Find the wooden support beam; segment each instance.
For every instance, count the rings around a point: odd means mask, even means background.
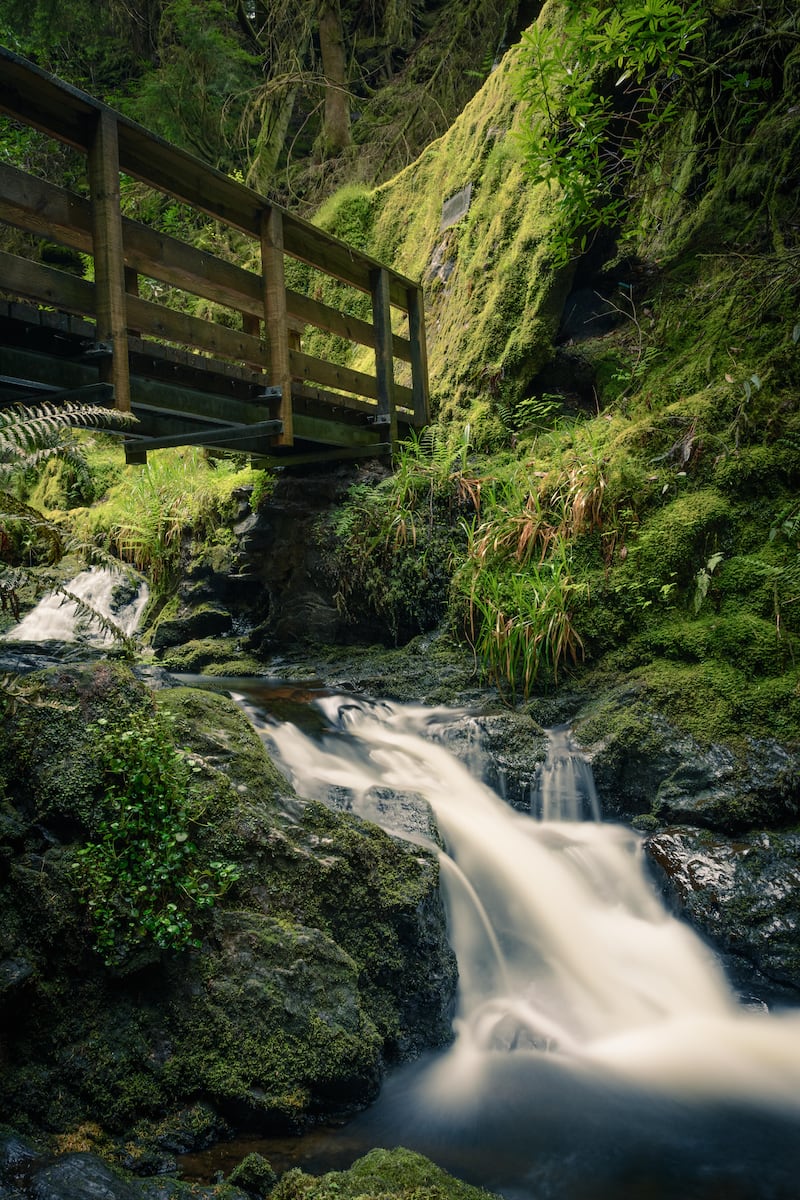
[[[103,109],[99,112],[89,150],[89,176],[92,212],[93,246],[95,274],[97,341],[111,345],[111,358],[101,366],[101,376],[114,386],[116,407],[122,411],[130,411],[130,387],[127,352],[127,329],[126,296],[122,227],[120,204],[119,157],[116,116],[110,109]]]
[[[277,420],[269,420],[246,426],[220,425],[211,429],[126,441],[125,446],[135,451],[143,451],[187,445],[213,445],[225,448],[231,443],[239,442],[255,437],[272,436],[281,431],[281,422]]]
[[[428,368],[424,312],[424,294],[421,287],[408,289],[408,314],[411,355],[412,383],[414,422],[417,427],[425,426],[430,420]]]
[[[375,376],[315,358],[304,353],[296,351],[290,351],[291,374],[294,379],[317,383],[327,388],[333,388],[378,400],[378,382]],[[410,388],[395,384],[394,389],[395,399],[405,405],[412,406],[412,392]]]
[[[129,320],[138,332],[186,346],[192,346],[216,356],[250,364],[256,368],[263,367],[266,351],[261,340],[245,333],[132,296],[128,300]]]
[[[377,408],[376,421],[388,442],[394,447],[397,442],[398,436],[394,389],[393,342],[388,271],[384,267],[371,272],[373,322],[375,333],[375,355],[377,390]]]
[[[288,469],[300,466],[322,464],[337,461],[379,457],[390,452],[390,448],[387,443],[378,442],[371,446],[343,447],[325,451],[310,451],[281,456],[275,455],[254,457],[252,465],[272,469]]]
[[[261,239],[262,279],[265,323],[270,349],[269,379],[272,386],[281,387],[282,399],[278,414],[283,423],[283,432],[276,441],[277,445],[291,446],[293,442],[293,425],[289,335],[284,266],[283,218],[281,210],[273,206],[262,212],[260,235]]]

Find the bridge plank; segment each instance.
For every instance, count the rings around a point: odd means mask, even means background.
[[[260,340],[252,336],[194,316],[164,307],[138,297],[127,296],[128,324],[139,333],[198,348],[210,354],[248,363],[263,369],[268,361],[268,351]]]
[[[117,127],[113,112],[106,109],[99,112],[89,151],[89,175],[91,198],[92,238],[95,273],[95,307],[98,341],[111,344],[112,355],[100,363],[101,378],[114,386],[115,406],[122,412],[130,412],[130,385],[127,350],[126,288],[120,202],[120,186]]]
[[[4,251],[0,251],[0,278],[4,290],[13,293],[42,304],[51,305],[67,312],[95,316],[95,288],[93,284],[63,271],[24,259]]]
[[[325,386],[339,389],[378,400],[378,381],[374,376],[322,360],[313,357],[298,351],[290,351],[290,365],[293,378],[315,382]],[[413,402],[413,394],[411,389],[401,385],[395,385],[395,398],[397,402],[411,406]]]

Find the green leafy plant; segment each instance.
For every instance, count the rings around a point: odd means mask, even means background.
[[[237,865],[217,859],[207,860],[194,840],[203,809],[202,795],[193,781],[193,767],[174,745],[168,720],[149,712],[132,712],[115,724],[101,719],[95,728],[104,783],[92,838],[76,852],[75,881],[90,915],[96,948],[107,965],[122,965],[136,949],[153,945],[161,950],[178,950],[189,945],[199,946],[197,926],[199,914],[210,907],[240,877]]]
[[[710,556],[705,565],[695,574],[694,612],[698,613],[708,594],[712,581],[712,576],[723,559],[724,555],[719,551]]]
[[[523,36],[523,52],[518,85],[521,98],[528,104],[529,120],[522,142],[532,180],[559,187],[562,214],[561,257],[568,258],[576,244],[582,249],[592,231],[617,226],[629,204],[630,183],[645,156],[653,131],[673,121],[679,110],[680,80],[696,60],[691,51],[702,36],[708,18],[699,2],[678,3],[673,0],[621,0],[612,4],[599,0],[593,4],[570,2],[565,29],[540,21]]]
[[[519,691],[526,699],[534,682],[557,682],[560,669],[583,656],[584,646],[574,620],[575,601],[588,595],[588,585],[573,578],[567,544],[560,538],[552,548],[548,558],[537,563],[529,562],[525,571],[509,570],[507,566],[477,566],[475,556],[457,581],[467,593],[467,638],[483,671],[499,688],[507,687],[514,699]]]

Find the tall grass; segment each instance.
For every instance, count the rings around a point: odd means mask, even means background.
[[[502,689],[507,687],[515,699],[519,691],[526,699],[534,683],[558,682],[559,673],[567,664],[576,662],[583,656],[584,646],[573,617],[576,599],[588,595],[588,585],[573,578],[567,543],[559,538],[552,544],[550,556],[537,562],[529,562],[525,570],[510,570],[507,563],[481,563],[472,543],[466,569],[459,577],[462,588],[467,584],[467,636],[479,663],[489,679]]]
[[[255,482],[261,474],[223,459],[211,464],[200,449],[183,449],[152,454],[144,467],[128,467],[123,479],[109,491],[101,504],[71,513],[72,523],[85,539],[103,546],[147,575],[157,595],[169,589],[179,570],[183,536],[190,533],[195,541],[212,540],[223,524],[234,517],[237,503],[233,496],[235,489]]]

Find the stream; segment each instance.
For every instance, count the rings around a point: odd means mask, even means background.
[[[450,938],[460,966],[452,1045],[391,1072],[376,1103],[341,1128],[318,1127],[299,1138],[237,1140],[181,1159],[186,1179],[211,1179],[257,1149],[281,1172],[294,1165],[315,1173],[344,1168],[374,1146],[415,1148],[458,1176],[515,1200],[797,1200],[800,1195],[800,1010],[770,1011],[760,1002],[740,1003],[712,950],[666,909],[648,874],[638,833],[602,820],[590,767],[562,728],[549,732],[549,753],[530,796],[530,812],[512,809],[484,780],[496,777],[478,723],[465,711],[372,701],[361,696],[334,695],[321,686],[187,676],[184,682],[233,694],[300,795],[379,823],[391,834],[426,847],[439,856]],[[44,602],[11,636],[58,638],[71,614],[60,599]],[[95,574],[68,586],[92,602],[109,602],[117,581]]]
[[[800,1190],[800,1013],[740,1005],[712,951],[683,923],[669,914],[647,875],[639,834],[601,820],[589,766],[571,745],[567,730],[554,730],[529,813],[516,812],[485,784],[486,754],[469,714],[318,692],[309,705],[286,702],[287,690],[244,681],[226,681],[299,794],[351,811],[439,854],[451,941],[460,967],[453,1045],[391,1073],[376,1104],[340,1130],[317,1130],[299,1140],[219,1147],[224,1156],[259,1148],[280,1170],[295,1164],[314,1172],[343,1167],[373,1146],[405,1146],[419,1150],[459,1176],[516,1200],[723,1200],[797,1200]],[[214,1152],[185,1159],[186,1175],[209,1176]],[[431,836],[431,810],[446,851]],[[464,723],[475,731],[464,752]],[[458,741],[460,758],[448,747]]]

